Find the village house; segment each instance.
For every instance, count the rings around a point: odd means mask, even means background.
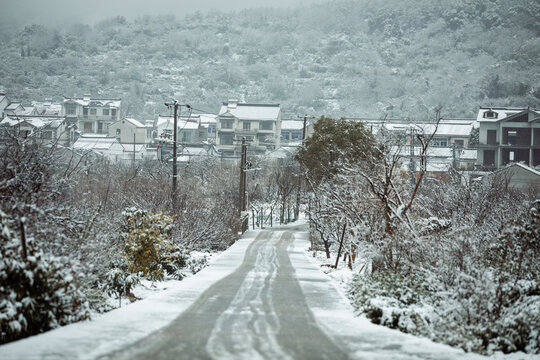
[[[201,126],[207,129],[207,140],[212,143],[215,143],[216,137],[216,133],[217,115],[211,114],[199,114],[195,116],[199,117]]]
[[[5,109],[9,104],[9,100],[4,92],[0,92],[0,120],[5,118]]]
[[[129,118],[125,118],[112,123],[108,128],[108,133],[109,137],[116,137],[120,143],[125,144],[149,144],[152,140],[152,127],[148,128],[147,125],[143,124],[135,119]]]
[[[540,111],[536,109],[526,108],[491,107],[480,107],[477,118],[479,125],[479,140],[477,165],[482,168],[488,170],[498,169],[512,163],[517,163],[521,162],[530,167],[535,167],[540,165]]]
[[[495,176],[497,181],[506,184],[508,188],[520,189],[522,190],[533,189],[540,190],[540,171],[534,169],[521,163],[513,163],[488,175],[489,176]]]
[[[14,136],[24,138],[31,138],[34,140],[45,144],[54,143],[60,145],[67,146],[73,141],[70,137],[69,125],[65,117],[41,116],[35,116],[11,115],[4,118],[0,123],[0,139],[3,141],[7,140],[10,136]]]
[[[225,156],[239,156],[241,152],[242,137],[246,139],[248,144],[248,152],[258,154],[263,154],[268,150],[272,150],[280,147],[281,125],[282,116],[279,104],[253,104],[240,102],[230,99],[228,103],[223,103],[219,112],[217,124],[217,134],[216,141],[217,149]]]
[[[67,117],[69,122],[75,125],[80,133],[87,134],[108,134],[108,126],[120,120],[120,115],[121,99],[112,98],[96,99],[92,99],[89,94],[85,94],[82,98],[64,98],[62,105],[61,116]]]
[[[299,145],[302,143],[303,125],[303,120],[282,120],[280,141],[282,145]]]
[[[110,137],[105,134],[84,134],[77,139],[73,145],[73,149],[84,155],[87,153],[94,153],[99,155],[113,163],[123,163],[127,164],[140,161],[146,159],[146,149],[144,144],[121,144],[116,137]]]

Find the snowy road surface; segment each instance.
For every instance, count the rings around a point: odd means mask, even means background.
[[[194,359],[464,359],[481,358],[452,348],[375,325],[365,319],[353,317],[351,307],[332,281],[304,256],[308,235],[303,225],[248,233],[207,268],[163,293],[113,312],[90,322],[75,324],[37,336],[0,347],[0,359]]]

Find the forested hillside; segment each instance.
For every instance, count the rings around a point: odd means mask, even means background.
[[[334,1],[319,5],[278,10],[269,8],[227,13],[219,12],[184,14],[128,20],[120,15],[108,18],[94,25],[65,23],[55,26],[29,25],[23,27],[4,22],[0,26],[0,88],[6,91],[10,99],[26,102],[90,93],[94,96],[121,97],[124,101],[124,113],[139,119],[154,118],[156,114],[166,112],[163,101],[173,98],[208,112],[217,112],[220,103],[229,98],[243,98],[251,102],[279,102],[287,115],[310,113],[315,115],[380,117],[385,110],[393,117],[425,117],[429,108],[442,104],[445,116],[473,117],[479,105],[540,106],[540,39],[540,3],[536,0],[360,0],[356,1]]]

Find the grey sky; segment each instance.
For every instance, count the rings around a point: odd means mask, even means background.
[[[185,14],[197,11],[205,11],[215,9],[225,11],[237,11],[245,8],[268,7],[293,7],[301,4],[306,5],[325,2],[329,0],[0,0],[0,19],[13,19],[25,23],[44,23],[48,24],[62,22],[82,22],[93,23],[108,17],[119,15],[131,18],[143,15],[173,14],[181,19]]]

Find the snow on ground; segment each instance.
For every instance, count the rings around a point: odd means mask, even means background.
[[[336,298],[334,303],[320,301],[323,297],[308,297],[308,302],[317,319],[323,327],[327,328],[329,334],[341,334],[346,337],[352,338],[363,332],[368,334],[366,340],[371,338],[376,339],[382,349],[400,346],[405,350],[400,359],[413,359],[422,356],[422,358],[446,359],[463,358],[477,359],[481,358],[497,360],[539,360],[540,356],[521,352],[506,354],[499,352],[487,357],[476,354],[466,354],[460,349],[453,348],[443,344],[434,343],[429,339],[402,333],[397,330],[374,324],[364,316],[352,318],[350,314],[355,312],[345,294],[348,284],[352,278],[353,271],[358,271],[358,264],[354,266],[352,272],[341,257],[337,270],[332,267],[336,262],[335,254],[331,254],[331,258],[327,259],[325,253],[321,251],[314,252],[310,251],[310,247],[308,231],[296,234],[295,248],[291,250],[291,260],[296,269],[305,269],[297,271],[303,291],[307,294],[316,292],[330,294],[330,289],[324,289],[324,285],[319,282],[310,281],[309,270],[302,266],[302,258],[306,258],[315,266],[327,275],[341,299]],[[384,359],[389,358],[379,351],[371,353],[362,348],[362,344],[352,344],[348,345],[357,347],[355,355],[372,359]],[[419,348],[422,354],[414,354]],[[436,355],[448,354],[448,357]],[[449,354],[455,354],[454,358]],[[410,355],[405,354],[410,351]]]
[[[248,231],[245,235],[228,249],[210,261],[210,265],[203,269],[198,273],[179,282],[171,282],[167,289],[145,299],[104,314],[93,320],[72,324],[41,334],[0,346],[0,359],[4,360],[37,359],[93,359],[141,339],[156,330],[168,324],[193,303],[202,292],[216,282],[233,272],[242,261],[247,248],[259,231]]]
[[[165,282],[167,289],[149,296],[145,299],[105,314],[91,321],[76,323],[53,330],[49,332],[0,346],[0,359],[6,360],[17,359],[92,359],[137,341],[169,323],[192,304],[204,290],[233,272],[242,262],[247,248],[259,232],[251,230],[227,250],[210,261],[210,265],[195,275],[178,282]],[[434,359],[438,360],[471,359],[486,358],[475,354],[466,354],[461,350],[374,324],[364,317],[354,317],[352,307],[343,292],[343,286],[351,275],[345,268],[328,276],[321,273],[319,264],[306,250],[309,246],[307,231],[298,231],[295,236],[295,242],[289,249],[290,258],[309,306],[321,328],[336,339],[338,343],[351,351],[353,358],[368,359]],[[522,353],[509,356],[498,354],[491,357],[497,360],[539,359]],[[308,229],[297,223],[278,228],[286,230]]]

